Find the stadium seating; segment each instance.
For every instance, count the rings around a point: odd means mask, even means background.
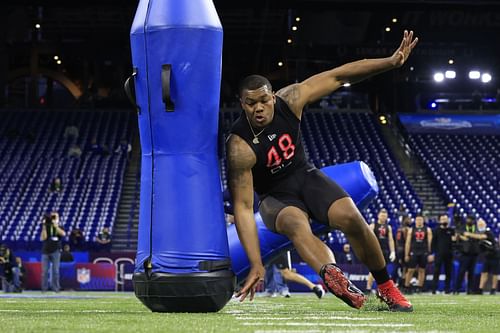
[[[130,140],[130,111],[44,110],[0,110],[0,153],[2,157],[0,161],[0,228],[1,242],[9,243],[16,248],[39,248],[41,221],[45,212],[58,211],[60,215],[62,224],[68,235],[75,228],[82,229],[86,242],[93,242],[95,237],[104,226],[112,228],[116,216],[127,158],[124,150],[117,149],[122,139]],[[92,152],[87,148],[92,138],[96,138],[98,144],[109,146],[109,155]],[[64,137],[65,128],[72,123],[79,128],[79,138]],[[62,178],[62,190],[59,194],[50,192],[50,185],[54,177]],[[82,150],[82,157],[68,157],[68,149],[74,143],[79,144]]]
[[[383,139],[375,118],[368,112],[337,112],[318,110],[310,110],[304,113],[302,124],[303,141],[306,153],[310,162],[319,167],[358,160],[363,161],[369,165],[378,181],[380,192],[378,197],[367,209],[362,212],[368,222],[376,221],[378,211],[383,207],[389,211],[390,223],[396,226],[397,217],[396,213],[401,203],[413,216],[422,209],[422,204]],[[227,136],[230,126],[239,116],[239,111],[228,111],[223,113],[221,122],[225,135],[220,142]],[[330,242],[336,246],[346,242],[345,236],[339,230],[329,234]],[[221,162],[223,186],[227,189],[227,166],[221,153]],[[221,143],[220,151],[224,152],[224,145]]]
[[[460,214],[464,216],[469,214],[484,218],[497,235],[500,231],[500,174],[499,169],[500,143],[500,136],[484,135],[456,135],[434,134],[411,134],[409,137],[410,143],[414,150],[420,157],[442,188],[449,202],[455,203]]]

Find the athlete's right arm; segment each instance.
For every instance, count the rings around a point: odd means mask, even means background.
[[[411,245],[411,240],[412,228],[409,228],[407,234],[407,236],[405,242],[405,261],[408,262],[409,260]]]
[[[265,272],[261,259],[259,242],[253,209],[254,192],[253,188],[252,169],[256,162],[256,158],[255,154],[245,141],[238,136],[233,134],[229,137],[227,147],[227,154],[229,181],[229,186],[233,202],[235,223],[239,239],[245,250],[251,265],[251,269],[244,286],[236,295],[242,302],[250,294],[250,300],[254,299],[255,289],[258,283],[263,280]]]

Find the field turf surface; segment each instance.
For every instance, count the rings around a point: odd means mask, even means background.
[[[25,292],[21,294],[0,294],[0,332],[144,332],[338,332],[465,332],[469,333],[488,332],[500,332],[500,296],[439,295],[422,294],[408,296],[416,310],[412,313],[392,313],[372,295],[363,310],[352,309],[330,294],[319,300],[312,294],[298,293],[289,298],[257,296],[253,302],[239,302],[233,298],[219,313],[196,314],[190,313],[152,313],[131,293],[77,292],[48,293],[32,292]]]

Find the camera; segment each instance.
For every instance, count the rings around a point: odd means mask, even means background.
[[[52,225],[54,220],[55,220],[54,216],[51,214],[45,214],[43,219],[43,223],[47,226],[48,226]]]

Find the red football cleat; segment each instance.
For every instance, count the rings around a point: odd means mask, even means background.
[[[400,291],[394,284],[393,280],[388,280],[388,281],[378,286],[377,296],[388,305],[391,311],[404,312],[412,312],[413,310],[412,304],[408,301]]]
[[[337,297],[341,299],[350,306],[354,308],[359,309],[364,305],[366,298],[362,291],[357,288],[345,275],[340,269],[339,267],[332,263],[323,266],[320,271],[320,275],[324,282],[328,290]]]

